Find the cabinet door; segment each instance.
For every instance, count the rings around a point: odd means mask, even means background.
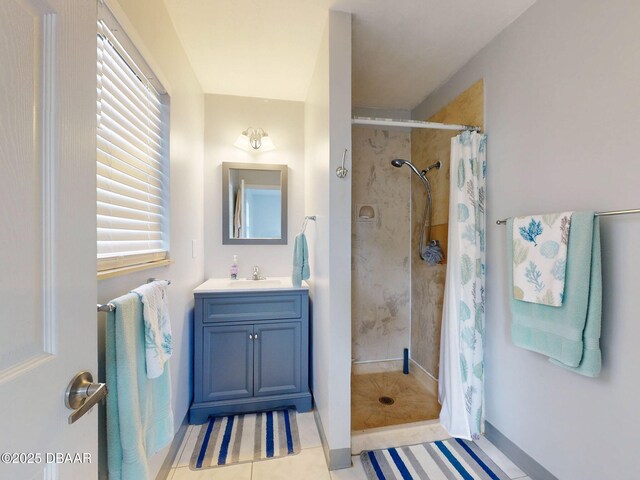
[[[253,363],[254,359],[253,342],[250,337],[253,333],[253,325],[238,325],[236,326],[220,326],[204,327],[203,333],[202,378],[202,402],[215,401],[240,398],[253,396]]]
[[[301,392],[301,322],[289,322],[287,323],[273,323],[257,324],[253,327],[256,334],[255,341],[254,396],[261,396]]]

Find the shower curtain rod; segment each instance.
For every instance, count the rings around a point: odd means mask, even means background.
[[[389,126],[411,128],[437,129],[442,130],[464,130],[481,131],[480,127],[476,126],[462,125],[412,120],[400,120],[385,118],[364,117],[354,116],[352,119],[352,124],[356,125]]]
[[[597,212],[593,215],[598,216],[610,216],[619,215],[632,214],[636,214],[640,213],[640,209],[631,209],[627,210],[609,211],[601,212]],[[504,225],[507,223],[507,219],[502,220],[497,220],[496,223],[498,225]]]

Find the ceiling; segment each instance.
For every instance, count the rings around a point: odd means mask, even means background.
[[[536,1],[534,0],[211,0],[164,0],[184,48],[204,91],[208,93],[301,101],[305,100],[329,9],[353,13],[352,78],[354,107],[367,107],[411,109],[458,70],[484,46]]]

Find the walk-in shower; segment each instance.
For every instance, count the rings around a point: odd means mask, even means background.
[[[427,144],[419,137],[414,144],[411,131],[354,127],[352,133],[352,201],[354,205],[352,221],[352,348],[351,408],[352,453],[385,445],[391,446],[409,431],[415,431],[420,441],[428,441],[435,430],[440,411],[437,395],[438,384],[436,378],[440,330],[431,327],[436,324],[446,268],[442,261],[434,266],[423,260],[428,239],[441,239],[446,250],[447,210],[445,203],[447,180],[443,174],[447,169],[446,159],[435,149],[426,148]],[[372,206],[376,214],[374,220],[363,221],[360,213],[364,206]],[[413,172],[398,169],[406,164]],[[422,185],[415,181],[413,173],[417,175]],[[422,227],[423,239],[418,231]]]
[[[419,247],[419,255],[422,260],[430,264],[436,264],[443,260],[443,252],[437,240],[431,240],[431,230],[433,213],[432,204],[431,188],[426,174],[433,168],[438,169],[441,167],[441,162],[437,161],[420,172],[410,161],[402,159],[395,159],[390,162],[393,166],[399,168],[406,164],[421,180],[427,192],[427,196],[424,207],[420,234]],[[425,228],[427,231],[427,243],[426,248],[424,242]],[[426,225],[427,220],[428,215],[428,226]]]

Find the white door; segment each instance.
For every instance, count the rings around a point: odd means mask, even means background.
[[[97,477],[97,413],[95,409],[73,424],[68,423],[69,410],[64,405],[65,389],[73,376],[83,369],[97,375],[96,259],[95,181],[96,65],[96,2],[89,0],[0,0],[0,479],[89,479]]]

